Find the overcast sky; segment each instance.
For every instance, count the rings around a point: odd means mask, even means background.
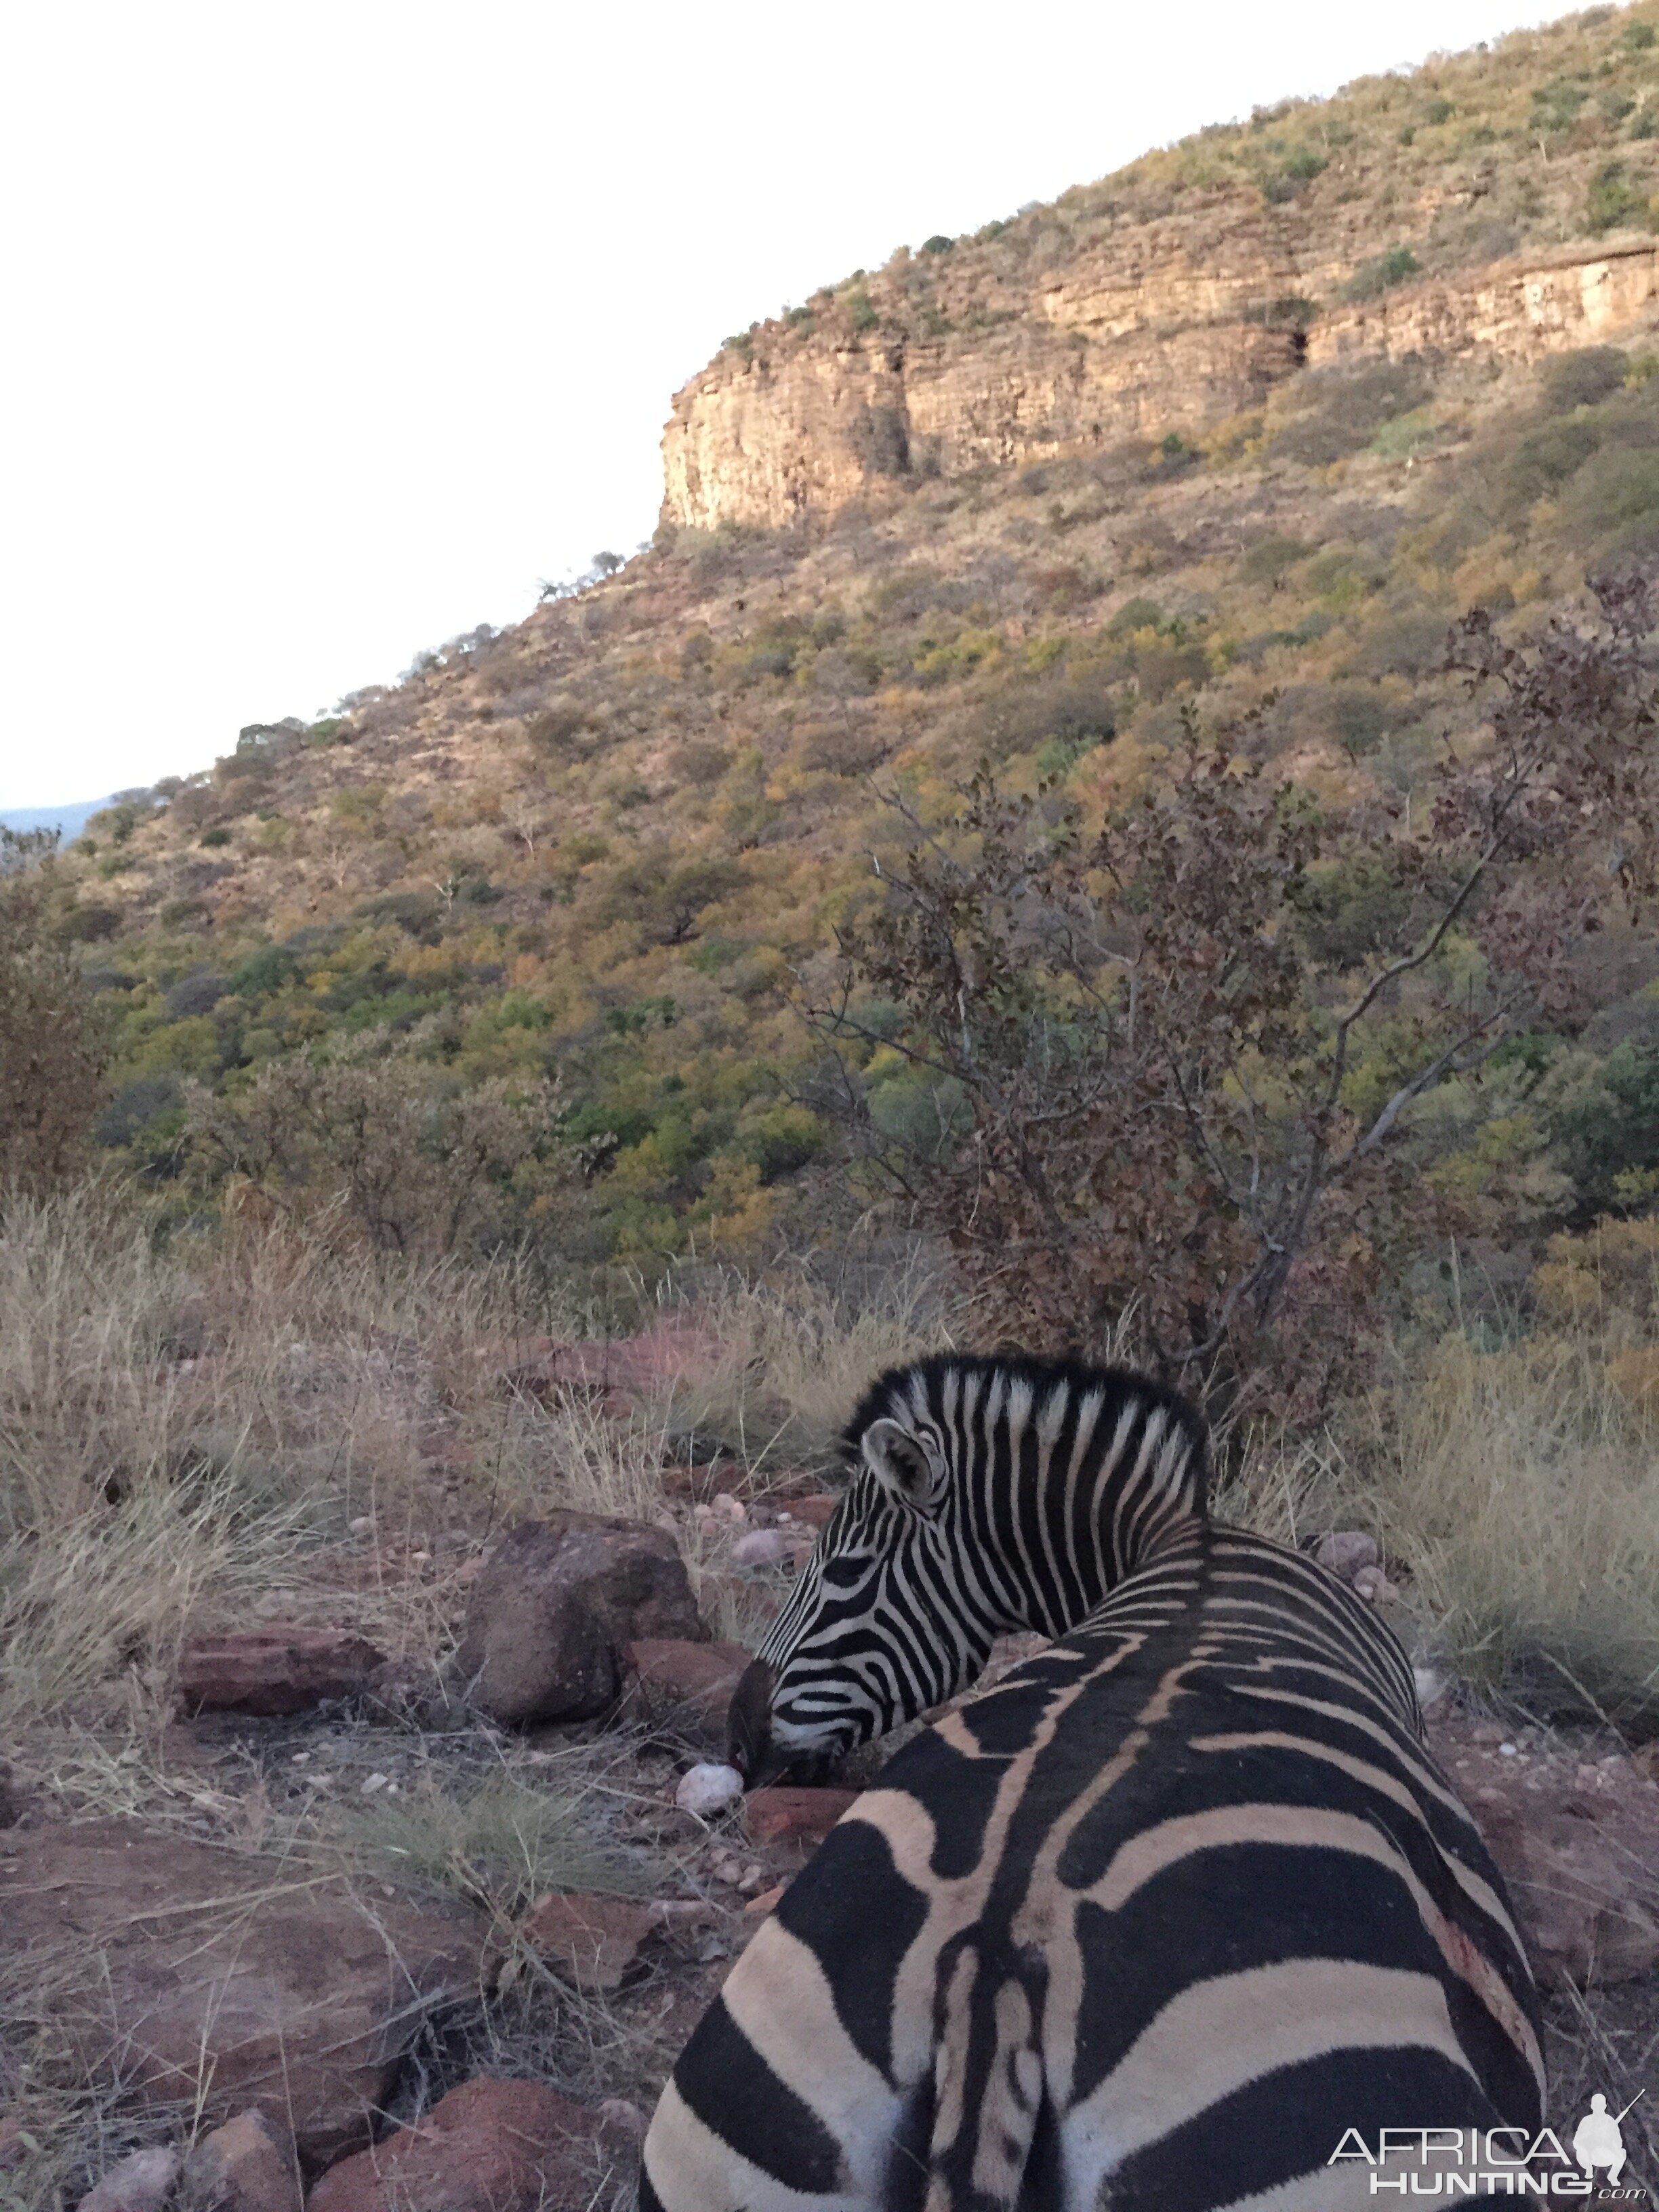
[[[58,804],[206,765],[247,721],[314,714],[463,629],[522,616],[542,579],[575,572],[600,548],[629,553],[655,525],[659,438],[671,394],[731,331],[933,233],[960,234],[1202,125],[1540,19],[1500,0],[1405,0],[1367,9],[1276,1],[985,7],[966,0],[843,0],[843,5],[563,5],[563,0],[263,0],[56,1],[11,16],[0,94],[7,317],[0,807]]]

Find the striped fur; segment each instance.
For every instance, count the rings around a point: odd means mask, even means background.
[[[894,1715],[981,1646],[988,1589],[1011,1607],[1021,1572],[1030,1572],[1024,1624],[1058,1629],[1059,1640],[902,1750],[845,1817],[750,1944],[683,2054],[647,2140],[641,2212],[1329,2212],[1374,2200],[1368,2166],[1327,2163],[1346,2129],[1539,2125],[1542,2087],[1532,1984],[1498,1878],[1473,1826],[1425,1751],[1408,1670],[1395,1641],[1353,1595],[1302,1556],[1201,1517],[1201,1449],[1186,1450],[1188,1508],[1168,1510],[1176,1460],[1160,1446],[1134,1458],[1156,1495],[1139,1498],[1109,1447],[1087,1478],[1051,1398],[1097,1390],[1122,1413],[1129,1380],[1020,1364],[1000,1398],[1006,1434],[985,1459],[988,1416],[957,1429],[980,1443],[945,1466],[945,1492],[1003,1486],[1102,1507],[1101,1559],[1121,1578],[1067,1626],[1039,1611],[1095,1552],[1079,1516],[1042,1534],[1013,1510],[960,1509],[956,1525],[989,1547],[974,1563],[969,1631],[935,1625],[931,1662],[915,1622],[939,1623],[948,1584],[908,1607],[864,1563],[867,1629],[917,1640],[884,1674],[838,1621],[858,1690],[831,1725],[860,1729],[873,1680],[891,1686]],[[937,1421],[950,1386],[946,1363],[929,1363],[925,1378],[885,1377],[849,1432],[860,1436],[907,1401],[916,1425]],[[821,1541],[817,1585],[833,1602],[841,1545],[870,1534],[852,1498]],[[1140,1421],[1192,1441],[1192,1418],[1148,1390]],[[813,1649],[819,1613],[796,1601],[793,1649]],[[791,1648],[774,1639],[780,1695],[795,1680]],[[913,1484],[937,1471],[917,1436]],[[809,1679],[823,1692],[828,1650],[818,1642]],[[911,1515],[943,1513],[939,1487]],[[987,1382],[988,1364],[950,1363]]]
[[[884,1375],[865,1396],[844,1436],[844,1449],[855,1471],[834,1520],[757,1656],[769,1677],[768,1723],[775,1750],[790,1761],[838,1756],[948,1698],[978,1676],[996,1636],[1023,1630],[1054,1636],[1084,1618],[1167,1531],[1202,1510],[1207,1474],[1202,1425],[1182,1400],[1128,1372],[1057,1363],[939,1357]],[[738,1762],[755,1772],[755,1747],[737,1744]]]

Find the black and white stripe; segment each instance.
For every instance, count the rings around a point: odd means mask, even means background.
[[[853,1478],[832,1523],[760,1650],[746,1695],[739,1700],[732,1756],[753,1778],[763,1745],[789,1763],[837,1756],[946,1698],[975,1679],[997,1636],[1024,1630],[1054,1636],[1085,1616],[1164,1534],[1204,1509],[1206,1448],[1202,1426],[1183,1400],[1129,1372],[1060,1363],[942,1357],[887,1373],[866,1394],[843,1436]]]
[[[683,2054],[646,2141],[641,2212],[1329,2212],[1373,2202],[1370,2167],[1328,2163],[1346,2129],[1537,2127],[1542,2088],[1533,1985],[1498,1876],[1471,1822],[1425,1752],[1409,1671],[1395,1640],[1353,1594],[1304,1557],[1204,1516],[1202,1433],[1187,1408],[1130,1377],[1025,1362],[936,1361],[883,1378],[848,1430],[864,1464],[749,1688],[738,1732],[763,1751],[767,1682],[799,1745],[854,1742],[958,1684],[1003,1626],[1039,1627],[1058,1640],[901,1751],[844,1818],[750,1946]]]

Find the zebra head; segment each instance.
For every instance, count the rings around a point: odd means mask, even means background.
[[[1206,1455],[1202,1426],[1185,1402],[1138,1376],[1069,1363],[945,1356],[888,1372],[867,1393],[842,1438],[851,1480],[793,1592],[739,1683],[728,1717],[728,1757],[752,1784],[769,1767],[823,1764],[943,1701],[977,1676],[998,1634],[1024,1629],[1056,1636],[1078,1622],[1176,1525],[1203,1512]]]

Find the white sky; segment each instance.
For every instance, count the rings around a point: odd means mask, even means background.
[[[0,807],[57,804],[205,765],[250,721],[315,713],[466,627],[520,617],[538,584],[649,536],[659,505],[658,441],[671,394],[731,331],[938,230],[952,235],[1096,176],[1193,128],[1539,19],[1505,0],[1396,0],[1385,9],[1279,0],[985,6],[981,0],[846,0],[842,6],[565,4],[565,0],[42,0],[13,12],[0,57],[0,201],[6,311],[0,561],[6,655],[0,708]]]

